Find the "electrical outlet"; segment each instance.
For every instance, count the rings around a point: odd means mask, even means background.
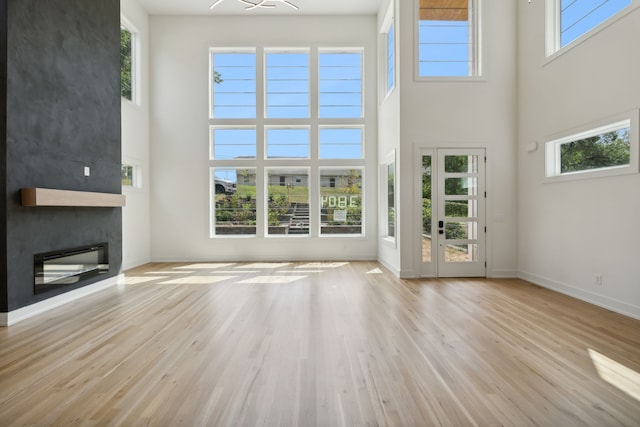
[[[86,166],[84,168],[84,175],[85,177],[89,177],[90,175],[90,167]]]
[[[598,274],[595,277],[595,284],[598,286],[602,286],[603,284],[603,279],[602,275]]]

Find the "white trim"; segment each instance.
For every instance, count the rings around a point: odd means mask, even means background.
[[[607,297],[577,288],[571,285],[556,281],[555,280],[524,271],[519,271],[518,278],[534,284],[578,299],[615,312],[632,318],[640,320],[640,306],[633,305],[626,302]]]
[[[492,269],[494,270],[489,270],[487,273],[487,278],[497,278],[510,279],[517,278],[519,273],[518,270],[508,269]]]
[[[0,327],[13,325],[18,322],[35,316],[65,304],[82,298],[121,283],[124,279],[124,273],[120,275],[106,279],[96,283],[64,293],[34,304],[6,313],[0,313]]]

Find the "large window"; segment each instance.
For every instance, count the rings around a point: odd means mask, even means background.
[[[479,58],[477,11],[480,0],[420,0],[418,14],[418,77],[467,77],[480,75]]]
[[[585,130],[574,133],[549,141],[545,144],[546,166],[546,177],[551,179],[602,176],[606,176],[637,172],[638,164],[637,112],[633,112],[632,117],[594,127],[589,127]]]
[[[634,0],[546,0],[548,28],[547,54],[550,55],[589,34],[596,28],[632,4]]]
[[[365,140],[363,73],[364,56],[361,48],[289,48],[211,49],[210,136],[211,236],[303,236],[363,235],[363,189]]]

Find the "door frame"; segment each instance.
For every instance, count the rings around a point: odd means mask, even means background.
[[[487,194],[488,182],[487,178],[488,172],[487,147],[475,145],[450,147],[444,146],[426,146],[414,145],[413,187],[414,209],[414,229],[417,235],[414,239],[414,263],[418,277],[451,277],[438,275],[438,260],[437,239],[432,245],[432,259],[430,263],[423,263],[422,256],[422,172],[422,156],[430,155],[432,159],[432,165],[437,164],[438,150],[467,150],[472,151],[483,150],[484,158],[479,160],[484,161],[484,175],[483,179],[484,189],[484,201],[477,209],[484,209],[484,229],[479,229],[478,233],[484,233],[482,237],[481,259],[478,261],[484,263],[484,274],[477,277],[487,277],[489,238],[486,227],[489,208]],[[432,175],[432,200],[438,196],[438,185],[437,170]],[[437,214],[433,214],[436,210],[432,204],[432,232],[437,233]],[[462,274],[458,277],[468,277],[469,275]]]

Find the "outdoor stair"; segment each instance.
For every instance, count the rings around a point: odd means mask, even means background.
[[[289,234],[309,234],[309,222],[310,224],[309,215],[309,203],[294,203],[293,206],[293,212],[292,217],[290,221]]]

